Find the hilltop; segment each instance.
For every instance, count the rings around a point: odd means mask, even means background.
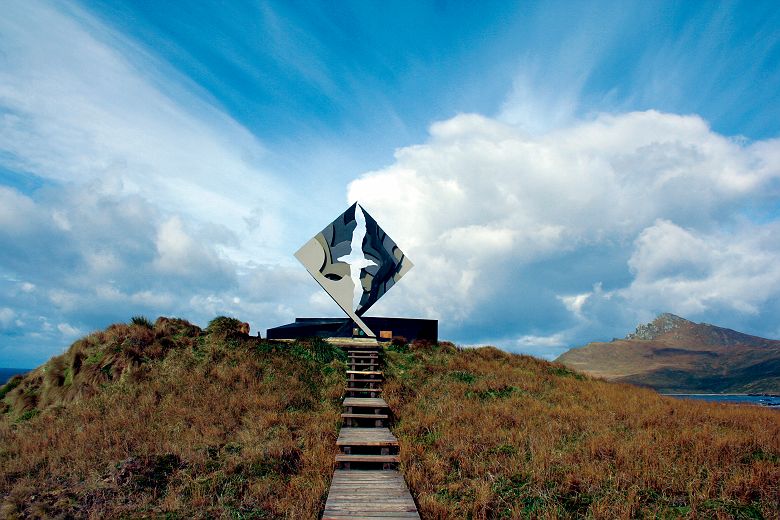
[[[130,517],[204,518],[315,518],[323,503],[331,473],[344,379],[344,353],[328,344],[315,341],[282,346],[261,341],[241,333],[240,321],[218,317],[204,330],[182,319],[159,318],[153,324],[136,317],[131,324],[117,324],[75,342],[67,351],[23,377],[16,377],[0,389],[0,518],[107,518]]]
[[[0,518],[318,518],[332,475],[345,366],[341,351],[319,340],[282,344],[243,335],[236,320],[217,318],[204,331],[184,320],[160,318],[153,323],[138,318],[77,340],[65,354],[0,388]],[[596,380],[560,365],[487,347],[462,349],[445,342],[437,344],[394,344],[385,349],[385,397],[396,415],[391,427],[401,443],[402,471],[424,518],[623,517],[629,516],[770,518],[780,507],[780,415],[775,410],[673,400],[644,389]]]
[[[663,392],[762,393],[780,394],[780,341],[767,339],[704,323],[695,323],[675,315],[667,313],[659,315],[653,322],[638,326],[635,332],[609,342],[596,342],[568,351],[555,360],[571,368],[613,381],[618,381],[651,387]]]

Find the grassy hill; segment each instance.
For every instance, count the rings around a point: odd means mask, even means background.
[[[344,376],[343,354],[324,343],[304,343],[282,348],[235,333],[236,320],[216,319],[205,332],[183,320],[160,318],[153,325],[139,318],[132,325],[117,324],[74,343],[64,355],[56,357],[23,378],[14,378],[0,390],[3,398],[0,423],[0,518],[216,518],[315,518],[322,506],[331,476]]]
[[[236,332],[238,322],[218,318],[204,331],[183,320],[160,318],[153,325],[141,319],[107,328],[74,343],[66,353],[0,389],[0,518],[318,518],[331,477],[345,368],[340,351],[318,341],[282,345],[261,341]],[[773,410],[667,399],[645,389],[591,379],[559,365],[502,352],[494,348],[462,349],[444,343],[391,346],[387,351],[385,396],[397,416],[393,428],[401,443],[402,468],[424,518],[613,518],[626,517],[775,518],[780,506],[780,413]]]
[[[385,397],[398,416],[395,432],[399,439],[404,472],[423,518],[777,518],[780,503],[780,413],[776,410],[665,398],[650,390],[592,379],[560,365],[502,352],[496,348],[460,349],[444,344],[437,347],[394,347],[387,355]]]
[[[625,338],[606,342],[591,343],[581,348],[571,349],[556,360],[571,368],[610,380],[652,387],[662,392],[763,393],[780,394],[780,341],[762,338],[707,324],[694,323],[669,313],[658,316],[652,323],[639,326],[636,331]]]

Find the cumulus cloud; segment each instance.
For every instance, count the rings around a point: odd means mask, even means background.
[[[464,114],[432,125],[428,142],[397,150],[395,164],[366,174],[349,185],[349,201],[359,200],[394,235],[417,267],[408,276],[397,306],[416,314],[440,316],[445,334],[467,335],[476,323],[483,338],[504,338],[521,351],[531,338],[555,338],[550,347],[589,339],[595,330],[625,333],[638,319],[663,310],[679,311],[694,318],[716,310],[733,310],[737,315],[767,312],[765,305],[780,295],[780,282],[777,277],[777,214],[764,223],[750,218],[752,212],[776,204],[780,165],[780,140],[749,143],[714,133],[701,118],[648,111],[601,116],[541,135],[527,135],[522,129],[480,115]]]
[[[681,314],[700,315],[711,309],[730,309],[744,314],[755,315],[761,313],[766,303],[780,295],[780,222],[763,225],[745,225],[736,232],[703,233],[684,229],[668,221],[660,220],[640,233],[628,264],[635,277],[630,286],[618,292],[623,298],[633,301],[644,301],[656,307],[660,305],[673,305]]]

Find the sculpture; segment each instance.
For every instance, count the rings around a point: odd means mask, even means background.
[[[377,337],[360,317],[414,266],[390,237],[381,229],[377,223],[358,203],[354,204],[299,249],[294,255],[329,295],[368,337]]]

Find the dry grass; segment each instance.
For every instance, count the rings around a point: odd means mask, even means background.
[[[385,396],[398,419],[394,430],[401,444],[402,468],[424,518],[778,518],[780,509],[780,411],[665,398],[649,390],[587,378],[562,366],[523,356],[509,355],[491,347],[460,350],[446,344],[435,347],[392,348],[386,355],[388,380],[385,385]]]
[[[314,344],[281,347],[232,334],[208,335],[183,320],[159,320],[154,324],[117,325],[76,342],[70,350],[32,373],[4,397],[6,412],[0,419],[0,518],[141,518],[316,518],[324,501],[332,471],[344,378],[343,361],[331,360],[326,347]]]

